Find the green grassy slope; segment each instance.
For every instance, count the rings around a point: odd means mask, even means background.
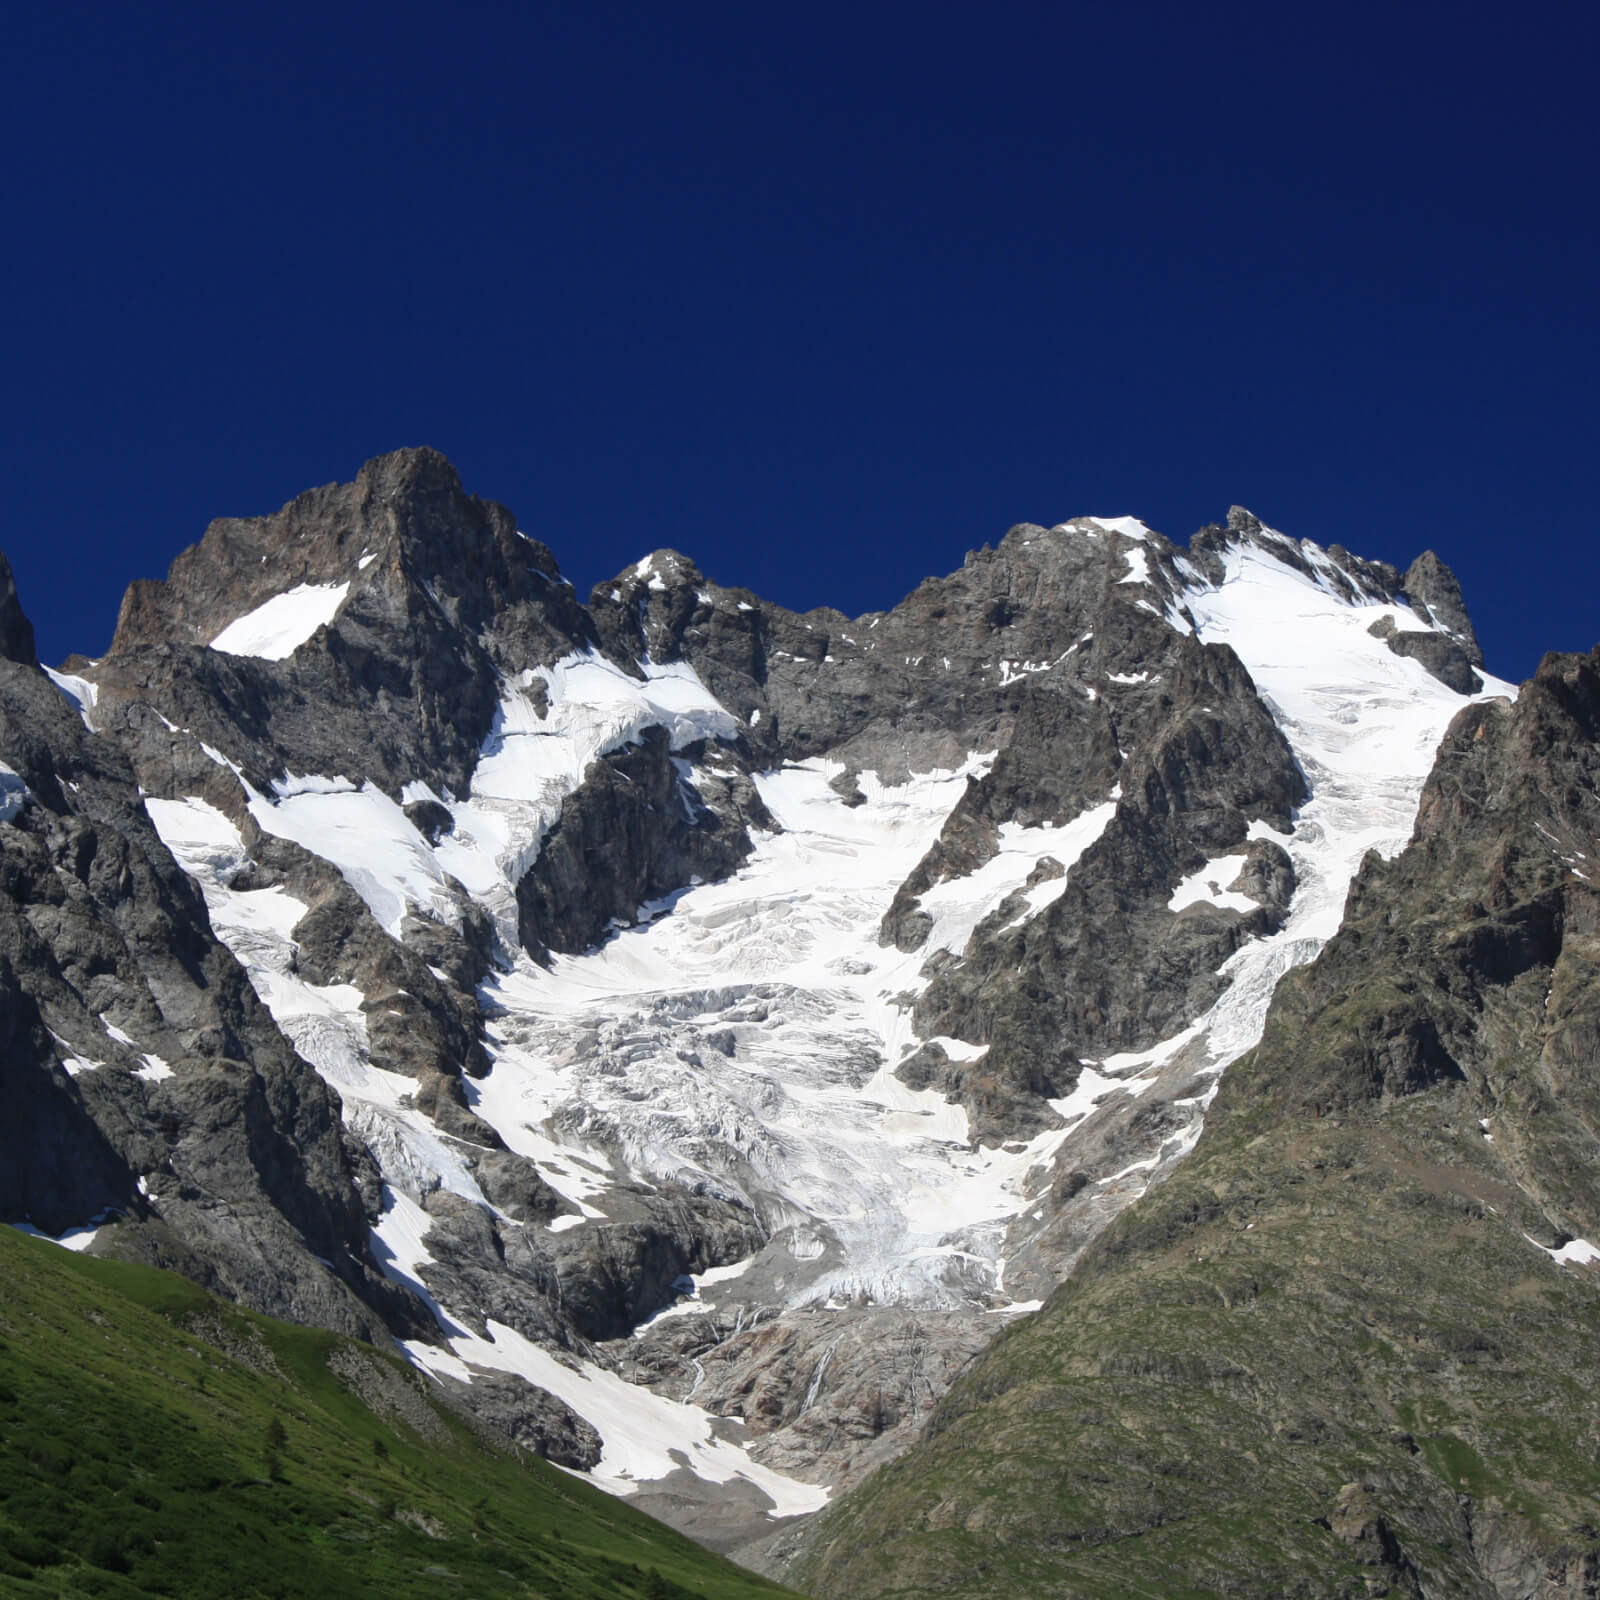
[[[1600,1365],[1600,1286],[1542,1256],[1494,1212],[1509,1198],[1479,1160],[1464,1159],[1403,1106],[1384,1118],[1316,1122],[1211,1141],[1184,1178],[1153,1192],[1113,1230],[1093,1262],[1035,1316],[1008,1328],[946,1400],[921,1442],[811,1524],[795,1580],[822,1596],[1102,1599],[1394,1595],[1582,1594],[1600,1569],[1600,1415],[1593,1396]],[[1503,1591],[1484,1579],[1490,1568],[1510,1576]]]
[[[785,1593],[560,1470],[493,1449],[428,1394],[428,1384],[397,1359],[331,1333],[279,1323],[216,1300],[179,1277],[145,1268],[81,1257],[0,1226],[0,1596],[167,1596],[190,1600],[289,1600],[294,1597],[528,1596],[551,1600],[624,1600],[689,1596],[712,1600],[774,1600]]]

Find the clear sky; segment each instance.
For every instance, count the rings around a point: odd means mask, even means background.
[[[397,445],[432,443],[551,547],[580,590],[662,544],[791,606],[883,607],[1017,521],[1132,512],[1180,540],[1239,501],[1282,529],[1402,563],[1429,545],[1457,569],[1495,670],[1522,677],[1545,648],[1588,649],[1600,636],[1590,536],[1600,498],[1596,63],[1600,10],[1591,5],[759,5],[289,4],[28,6],[8,16],[4,140],[3,520],[0,529],[47,659],[104,649],[126,581],[159,574],[213,515],[262,512]]]

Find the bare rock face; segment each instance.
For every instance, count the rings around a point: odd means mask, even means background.
[[[0,1202],[7,1216],[55,1232],[113,1212],[127,1219],[118,1232],[124,1252],[183,1270],[209,1286],[271,1313],[371,1336],[415,1321],[416,1311],[376,1270],[342,1141],[337,1099],[289,1048],[232,957],[211,934],[202,900],[150,827],[126,761],[114,744],[92,735],[34,661],[0,661],[0,748],[26,788],[27,800],[0,828],[0,983],[5,991],[7,1099],[17,1117],[0,1153]],[[14,620],[8,636],[21,649],[29,632]]]
[[[1399,655],[1419,661],[1429,673],[1461,694],[1475,693],[1481,686],[1481,680],[1472,669],[1470,657],[1465,649],[1453,639],[1431,633],[1398,631],[1391,634],[1387,641],[1390,649]]]
[[[747,775],[736,766],[710,772],[692,767],[693,752],[675,756],[662,729],[650,729],[638,745],[599,765],[564,802],[560,820],[546,837],[539,858],[517,884],[520,939],[526,950],[578,952],[596,945],[611,926],[631,923],[642,908],[694,882],[718,879],[734,871],[750,852],[749,828],[773,825]]]
[[[692,1396],[715,1416],[740,1419],[754,1434],[752,1452],[763,1464],[808,1475],[824,1460],[835,1488],[841,1491],[907,1448],[959,1371],[983,1348],[990,1331],[967,1315],[906,1307],[811,1309],[797,1316],[764,1318],[745,1305],[700,1315],[661,1318],[616,1352],[628,1372],[678,1399]]]
[[[936,978],[917,1004],[918,1031],[988,1045],[980,1070],[966,1077],[957,1091],[982,1137],[997,1140],[1033,1122],[1022,1107],[1071,1092],[1084,1053],[1145,1048],[1174,1033],[1221,992],[1218,969],[1245,940],[1272,931],[1281,921],[1286,895],[1251,912],[1168,909],[1178,882],[1208,859],[1245,845],[1252,820],[1287,830],[1291,810],[1307,793],[1293,756],[1231,650],[1172,633],[1159,687],[1103,708],[1108,750],[1118,754],[1116,797],[1071,792],[1052,821],[1067,822],[1095,798],[1116,806],[1114,815],[1046,912],[1015,927],[1002,908],[995,928],[979,927],[962,963]],[[1019,716],[1012,746],[959,805],[934,851],[902,891],[919,890],[960,854],[956,840],[1005,816],[1039,817],[1039,789],[1029,770],[1049,770],[1049,752],[1063,744],[1051,718]],[[885,931],[898,927],[893,907]],[[1037,688],[1029,703],[1051,693]]]
[[[8,660],[25,665],[35,665],[37,661],[33,629],[22,609],[18,597],[13,573],[8,561],[0,555],[0,654]]]
[[[1455,575],[1433,551],[1426,551],[1416,559],[1406,573],[1403,582],[1403,591],[1425,618],[1440,627],[1458,643],[1471,666],[1480,668],[1484,666],[1484,659]]]
[[[513,1376],[489,1371],[477,1371],[470,1386],[451,1381],[455,1400],[472,1416],[529,1453],[575,1471],[585,1471],[599,1463],[603,1443],[594,1428],[554,1396]]]

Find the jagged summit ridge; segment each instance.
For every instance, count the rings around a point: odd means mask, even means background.
[[[657,551],[578,603],[549,556],[430,452],[400,452],[269,517],[216,524],[162,587],[131,596],[112,654],[82,671],[96,737],[123,751],[163,839],[204,892],[209,920],[310,1072],[336,1092],[374,1251],[395,1284],[428,1295],[440,1320],[401,1328],[417,1361],[443,1372],[518,1372],[587,1416],[607,1442],[597,1472],[619,1490],[648,1483],[681,1524],[703,1527],[701,1504],[745,1496],[743,1538],[901,1449],[949,1377],[1004,1319],[1042,1299],[1106,1223],[1193,1147],[1221,1070],[1256,1039],[1276,982],[1329,938],[1362,855],[1404,846],[1435,743],[1466,697],[1399,638],[1466,648],[1408,603],[1396,570],[1290,539],[1239,513],[1180,548],[1129,517],[1021,526],[884,613],[792,612],[706,578],[688,558]],[[687,1478],[648,1441],[669,1417],[698,1443]],[[173,1191],[141,1147],[128,1159],[158,1218]],[[707,1414],[744,1419],[742,1438],[708,1433]],[[630,1419],[621,1369],[650,1380]],[[292,620],[262,612],[298,594]]]

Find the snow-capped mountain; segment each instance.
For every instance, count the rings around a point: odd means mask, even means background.
[[[1259,1042],[1276,985],[1333,938],[1362,861],[1404,848],[1441,738],[1466,706],[1516,694],[1486,672],[1454,579],[1431,554],[1398,571],[1282,535],[1239,509],[1180,548],[1128,516],[1020,526],[884,614],[790,613],[657,551],[579,604],[551,555],[430,451],[400,451],[263,519],[216,523],[162,583],[132,587],[109,655],[54,672],[55,722],[41,735],[31,644],[17,636],[0,727],[5,834],[115,836],[158,858],[150,826],[205,900],[167,884],[178,932],[144,934],[108,965],[53,921],[14,912],[7,954],[39,1023],[18,1046],[55,1121],[95,1160],[47,1183],[19,1148],[5,1213],[96,1248],[175,1265],[271,1312],[393,1334],[420,1367],[478,1393],[484,1415],[712,1543],[747,1551],[904,1449],[963,1364],[1060,1284],[1091,1239],[1193,1149],[1225,1069]],[[70,902],[94,873],[56,843],[28,895]],[[105,768],[94,817],[63,760]],[[148,964],[159,940],[188,952],[175,979]]]

